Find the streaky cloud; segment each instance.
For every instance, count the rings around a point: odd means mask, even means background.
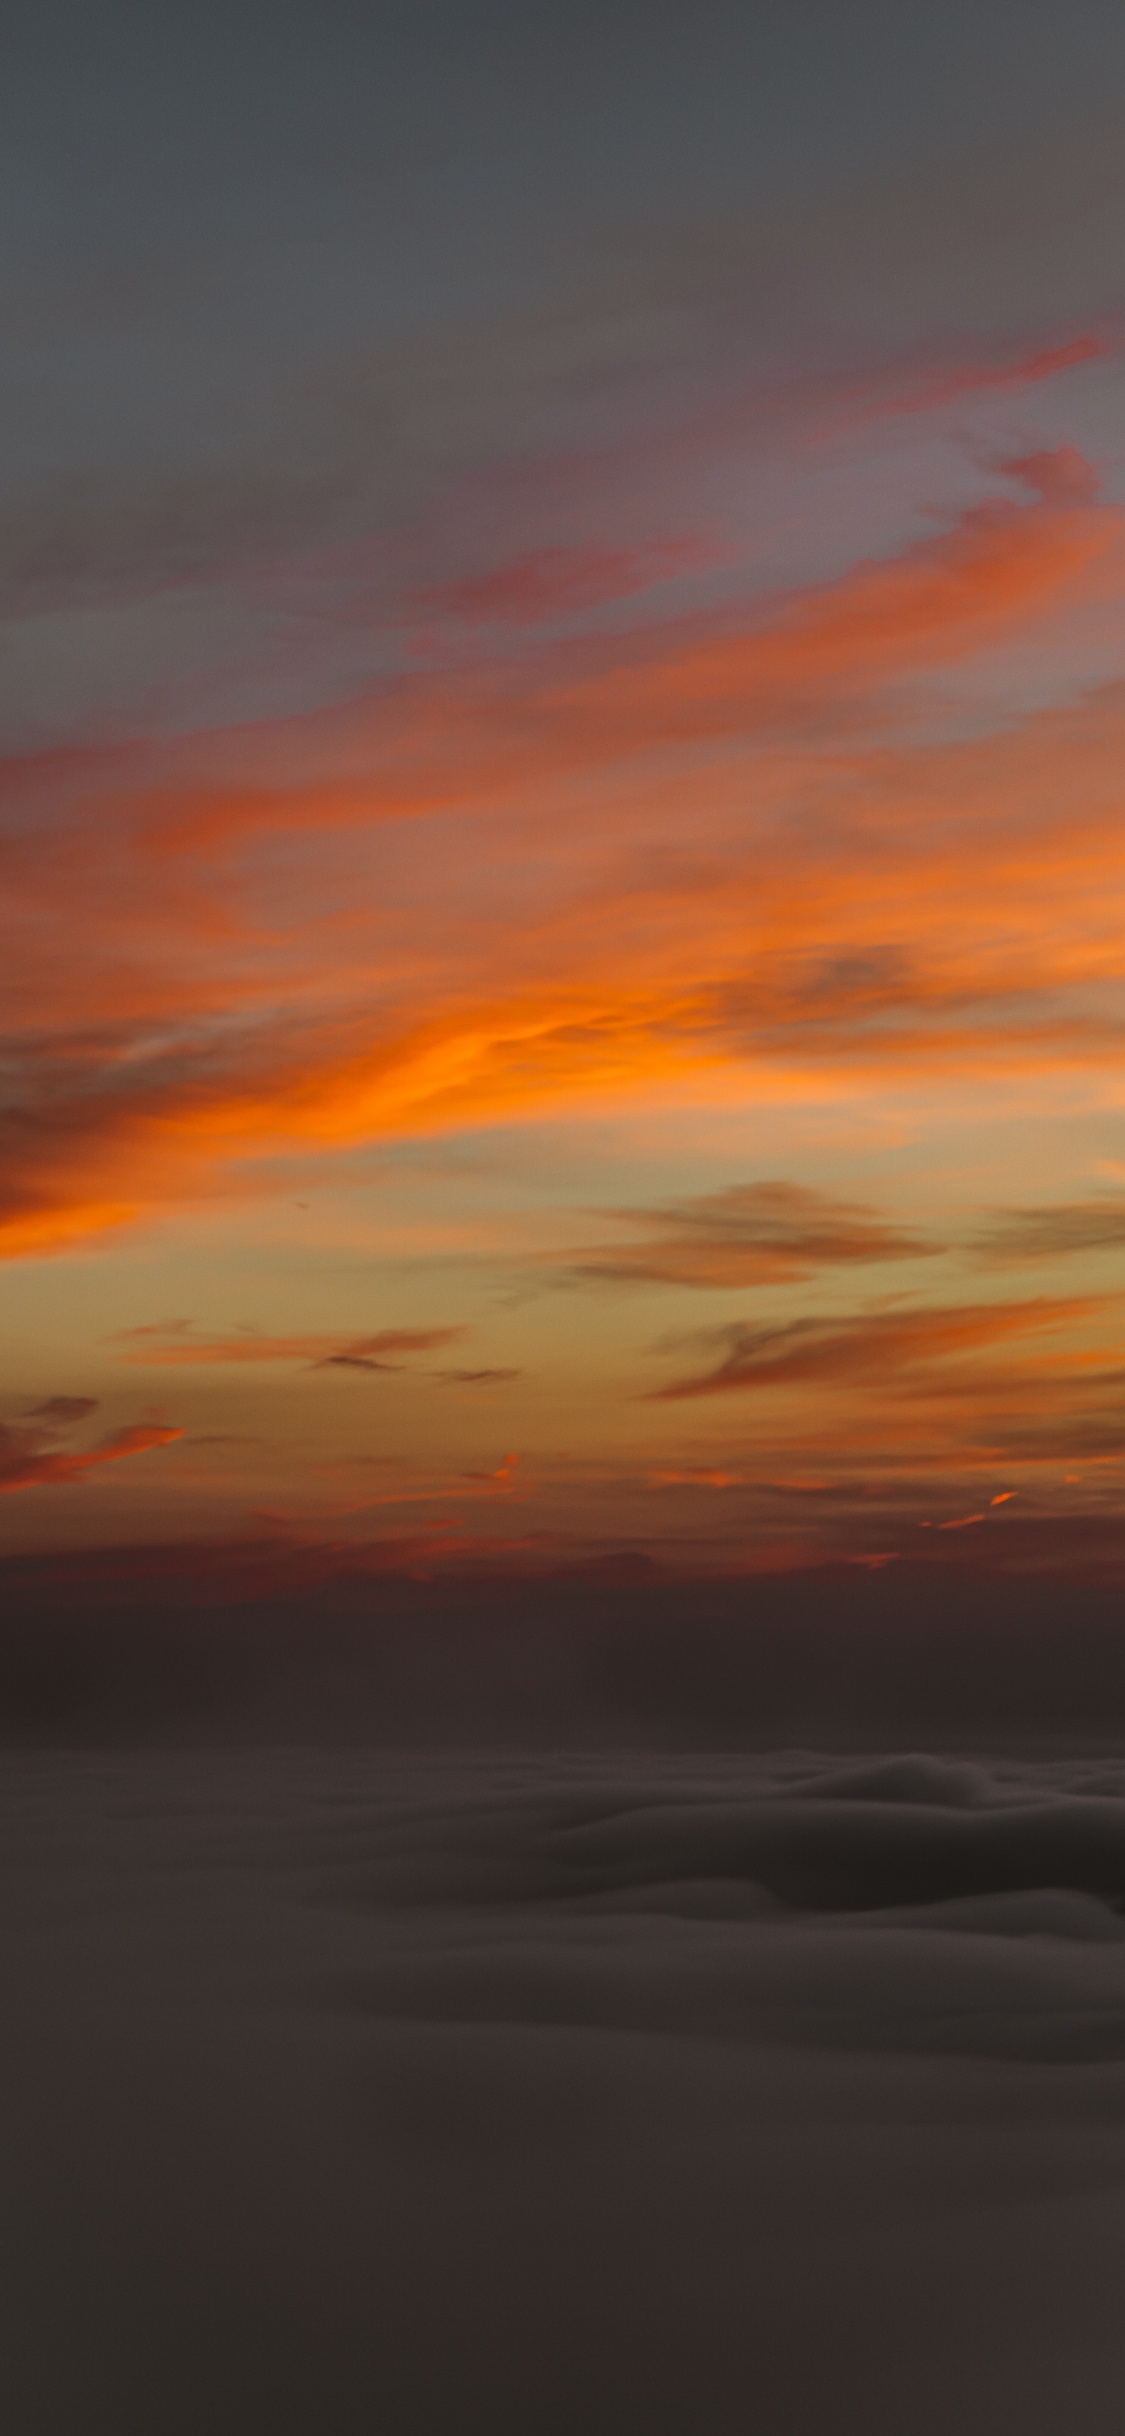
[[[997,1215],[971,1239],[970,1250],[983,1264],[999,1266],[1045,1262],[1125,1248],[1125,1196],[1107,1193],[1088,1200],[1005,1211]]]
[[[657,1284],[724,1289],[803,1280],[822,1268],[929,1257],[945,1248],[911,1229],[892,1226],[866,1205],[834,1201],[828,1194],[782,1181],[737,1184],[666,1207],[624,1209],[606,1214],[639,1231],[633,1242],[603,1244],[574,1255],[564,1274],[577,1281],[604,1284]]]

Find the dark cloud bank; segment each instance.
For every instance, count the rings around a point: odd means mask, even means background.
[[[845,1748],[928,1744],[1052,1748],[1125,1738],[1125,1637],[1121,1629],[1122,1530],[1116,1516],[1063,1522],[1008,1533],[1025,1569],[1003,1573],[938,1553],[925,1563],[853,1563],[750,1578],[683,1578],[631,1550],[535,1572],[442,1563],[440,1540],[371,1552],[270,1540],[112,1549],[9,1560],[0,1567],[0,1741],[19,1743],[338,1741],[397,1747],[586,1747],[755,1748],[805,1742]]]
[[[532,1584],[371,1581],[265,1546],[249,1554],[136,1553],[78,1562],[8,1566],[0,1674],[7,1724],[1,1883],[8,1975],[0,2082],[8,2423],[25,2436],[306,2436],[306,2432],[574,2436],[994,2436],[1118,2436],[1125,2363],[1119,2289],[1125,2210],[1125,1690],[1116,1593],[977,1580],[960,1567],[689,1587],[622,1559]]]

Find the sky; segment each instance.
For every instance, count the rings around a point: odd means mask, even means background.
[[[3,858],[0,1551],[13,1558],[265,1541],[415,1574],[593,1564],[627,1553],[686,1576],[968,1564],[988,1577],[1121,1580],[1125,1255],[1125,420],[1121,11],[1116,0],[635,5],[629,0],[149,8],[38,3],[15,11],[3,81],[0,854]]]

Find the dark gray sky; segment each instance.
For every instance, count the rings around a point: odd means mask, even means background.
[[[1087,316],[1119,301],[1125,19],[1108,0],[941,7],[804,0],[783,6],[484,5],[90,8],[47,3],[9,20],[0,106],[6,523],[29,574],[83,555],[83,528],[120,511],[119,484],[142,526],[145,483],[222,478],[227,515],[255,534],[349,516],[364,528],[386,492],[413,498],[428,465],[510,438],[511,389],[528,357],[564,421],[627,367],[692,379],[713,353],[796,356],[1023,326],[1060,310]],[[183,550],[207,549],[207,507],[182,497]]]

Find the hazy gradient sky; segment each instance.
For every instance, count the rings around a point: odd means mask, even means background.
[[[15,14],[0,93],[4,452],[0,461],[4,1078],[2,1546],[20,1550],[264,1531],[363,1544],[422,1569],[485,1550],[525,1563],[626,1546],[678,1564],[744,1568],[925,1555],[940,1530],[998,1569],[1065,1563],[1122,1570],[1125,856],[1125,17],[1117,0],[630,5],[629,0],[85,9],[38,0]]]

